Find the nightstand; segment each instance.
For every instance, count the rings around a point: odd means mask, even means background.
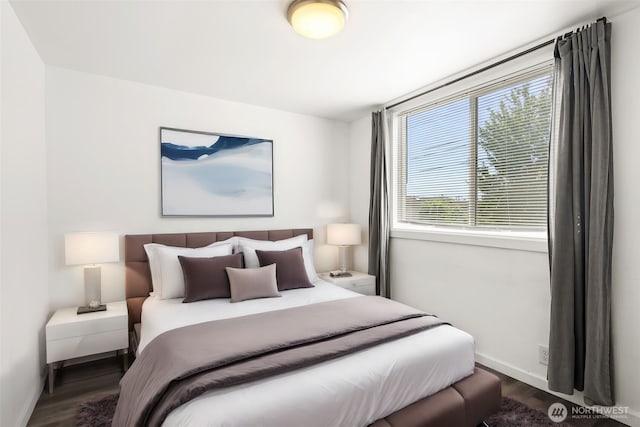
[[[323,273],[319,274],[320,278],[328,282],[352,291],[366,295],[376,295],[376,280],[375,276],[355,271],[349,271],[353,275],[350,277],[331,277],[329,273]]]
[[[56,365],[69,359],[113,351],[123,354],[123,368],[126,372],[128,365],[128,315],[126,301],[107,303],[107,310],[77,315],[77,307],[58,309],[46,325],[46,356],[49,369],[49,394],[53,391],[54,380]]]

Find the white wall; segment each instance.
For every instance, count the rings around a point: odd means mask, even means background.
[[[47,245],[43,244],[47,236],[45,117],[44,97],[45,89],[45,67],[30,41],[8,2],[1,1],[0,5],[1,73],[1,114],[0,197],[2,209],[0,224],[1,245],[0,296],[0,426],[20,426],[26,424],[42,388],[41,372],[44,365],[44,326],[49,311],[47,281]]]
[[[547,343],[549,332],[549,312],[550,298],[547,254],[544,253],[395,238],[391,241],[392,298],[441,316],[475,336],[478,361],[539,388],[546,389],[546,367],[538,363],[538,345]],[[640,357],[640,334],[637,327],[640,323],[640,267],[637,243],[640,239],[637,221],[640,216],[640,193],[637,186],[640,181],[640,169],[636,166],[640,154],[640,132],[637,125],[637,117],[640,110],[640,56],[633,54],[640,35],[640,8],[613,18],[612,55],[612,99],[615,160],[615,224],[613,282],[613,331],[615,370],[615,391],[618,405],[630,407],[631,416],[623,422],[640,427],[640,374],[636,365]],[[368,162],[370,151],[370,117],[365,117],[350,124],[350,138],[351,162]],[[368,201],[369,175],[358,165],[350,175],[350,193],[358,195],[357,207],[352,204],[351,219],[366,226],[368,214],[364,199]],[[576,394],[569,399],[582,404],[581,394]],[[366,268],[366,262],[360,264],[358,268]]]
[[[371,122],[371,117],[367,116],[349,124],[349,170],[350,174],[349,181],[350,221],[361,224],[363,229],[363,240],[361,245],[353,248],[353,268],[357,271],[368,272],[368,226],[370,195],[369,183],[370,175]]]
[[[640,170],[636,162],[640,155],[640,132],[638,128],[638,114],[640,110],[640,82],[638,78],[640,71],[640,58],[635,54],[629,54],[637,50],[637,43],[640,38],[640,9],[636,9],[614,19],[612,31],[612,110],[613,118],[615,221],[613,264],[613,310],[612,317],[614,332],[613,340],[614,348],[615,390],[619,404],[633,407],[637,417],[634,425],[640,426],[640,374],[637,363],[640,359],[640,329],[628,325],[640,325],[640,270],[638,242],[640,238],[640,231],[636,223],[640,217],[640,193],[637,186],[640,181]]]
[[[69,231],[111,230],[121,234],[132,233],[271,229],[297,227],[315,227],[317,265],[319,272],[335,266],[335,248],[324,245],[324,224],[339,219],[347,219],[348,195],[346,161],[348,145],[348,126],[343,123],[238,103],[53,67],[46,67],[46,100],[49,225],[48,244],[51,255],[49,265],[51,309],[82,303],[82,268],[64,266],[63,235]],[[274,139],[274,165],[275,217],[269,218],[161,218],[160,213],[160,179],[158,130],[161,126],[270,138]],[[124,299],[124,270],[120,264],[103,265],[103,301]]]

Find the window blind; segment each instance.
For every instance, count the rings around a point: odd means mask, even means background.
[[[395,206],[398,221],[428,225],[504,229],[544,230],[546,226],[547,176],[552,102],[552,66],[549,64],[494,83],[477,87],[472,90],[422,105],[397,115],[397,161],[398,175]]]

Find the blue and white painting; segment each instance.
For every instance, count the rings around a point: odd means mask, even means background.
[[[166,216],[273,216],[273,141],[265,139],[233,136],[160,127],[162,183],[162,214]]]

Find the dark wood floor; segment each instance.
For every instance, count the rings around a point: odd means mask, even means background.
[[[121,359],[115,357],[72,366],[68,366],[58,370],[56,374],[53,394],[49,394],[47,386],[39,399],[27,426],[76,426],[76,414],[80,404],[85,401],[93,400],[119,391],[119,381],[122,375],[122,368]]]
[[[519,401],[530,407],[546,413],[550,405],[554,403],[559,402],[565,405],[571,414],[571,408],[579,406],[562,399],[505,375],[483,366],[480,367],[495,374],[501,379],[502,385],[502,395]],[[572,419],[570,417],[565,421],[577,427],[610,427],[623,426],[625,425],[614,420],[595,415],[591,418]]]
[[[99,398],[114,393],[118,391],[118,383],[122,375],[120,359],[114,358],[104,359],[79,365],[65,367],[57,372],[54,393],[50,395],[45,389],[38,402],[27,426],[39,427],[46,426],[75,426],[76,413],[80,404],[85,401]],[[531,407],[546,412],[551,403],[562,402],[569,408],[575,405],[502,374],[492,371],[501,378],[503,395],[520,401]],[[611,427],[624,425],[608,419],[596,419],[582,420],[567,420],[577,427]]]

